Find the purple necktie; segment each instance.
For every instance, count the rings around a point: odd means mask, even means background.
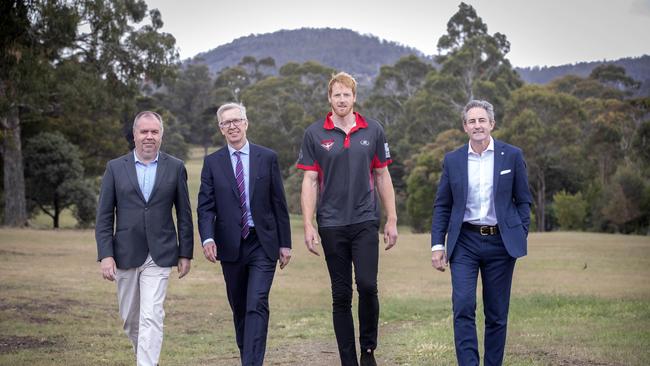
[[[243,165],[240,157],[241,151],[237,151],[234,153],[237,159],[236,166],[236,180],[239,193],[241,216],[241,237],[245,239],[248,237],[250,230],[248,223],[248,211],[246,205],[246,197],[244,176]]]

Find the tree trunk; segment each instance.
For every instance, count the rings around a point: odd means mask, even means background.
[[[601,187],[605,187],[607,185],[608,181],[607,174],[608,166],[607,161],[608,159],[606,155],[604,155],[600,157],[599,162],[599,167],[600,179]]]
[[[25,193],[24,170],[21,144],[20,121],[17,107],[11,107],[8,111],[7,115],[1,119],[3,139],[2,140],[2,147],[4,182],[4,226],[21,227],[27,226],[27,217]]]
[[[59,219],[60,215],[59,200],[58,196],[55,192],[55,195],[53,205],[53,209],[54,213],[53,218],[53,228],[58,230],[59,226]]]

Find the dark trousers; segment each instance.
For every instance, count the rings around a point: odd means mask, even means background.
[[[452,284],[452,297],[454,321],[454,335],[457,359],[460,366],[479,366],[479,357],[475,318],[477,282],[478,272],[480,271],[482,281],[485,322],[484,345],[484,366],[493,366],[502,364],[506,339],[507,322],[513,271],[516,260],[507,253],[500,235],[492,235],[482,236],[481,234],[462,229],[450,261]]]
[[[275,271],[276,262],[269,259],[260,244],[253,230],[248,238],[241,241],[239,260],[235,262],[221,262],[224,277],[226,285],[228,299],[233,313],[233,317],[236,334],[236,341],[240,351],[242,366],[262,365],[264,359],[269,318],[269,304],[268,299]]]
[[[377,291],[378,255],[378,223],[375,220],[346,226],[319,228],[319,232],[331,281],[333,304],[333,323],[342,366],[354,366],[358,365],[355,343],[355,337],[353,319],[351,310],[352,298],[352,267],[354,264],[355,281],[359,298],[358,314],[359,320],[359,338],[361,350],[375,349],[377,345],[377,336],[379,312],[379,304]]]

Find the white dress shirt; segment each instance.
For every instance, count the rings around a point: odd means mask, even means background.
[[[486,150],[479,154],[474,151],[470,143],[468,149],[468,190],[466,206],[463,221],[476,225],[484,225],[495,226],[497,223],[494,203],[493,190],[494,162],[494,140],[490,136],[490,142]],[[437,244],[432,247],[432,251],[445,250],[444,244]]]
[[[494,203],[493,192],[494,158],[494,140],[490,136],[490,142],[486,150],[481,154],[474,152],[470,144],[468,150],[468,190],[466,207],[463,222],[467,222],[475,225],[486,225],[493,226],[497,223]]]

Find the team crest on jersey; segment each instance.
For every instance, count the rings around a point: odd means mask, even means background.
[[[325,150],[330,151],[334,144],[334,140],[332,139],[328,139],[330,140],[322,140],[320,145],[325,149]]]
[[[360,142],[361,145],[364,146],[369,146],[370,144],[370,142],[368,140],[364,139],[363,138]]]

